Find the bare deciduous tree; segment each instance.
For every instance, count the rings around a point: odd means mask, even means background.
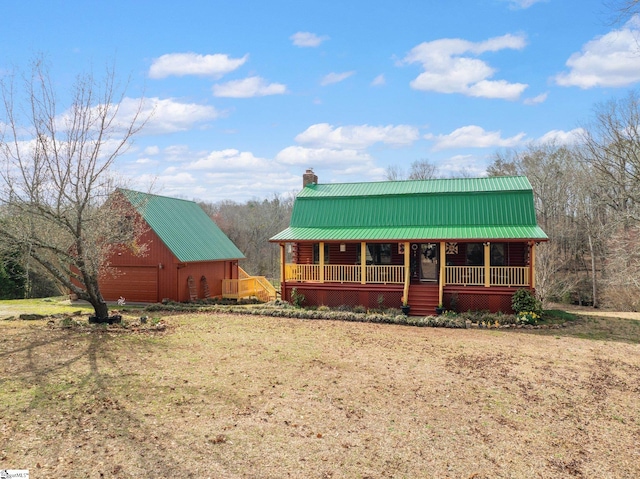
[[[640,225],[635,225],[625,229],[619,228],[606,239],[607,254],[607,275],[603,281],[603,294],[607,304],[619,308],[634,311],[640,311],[640,251],[637,246],[640,238]]]
[[[488,176],[492,177],[499,176],[515,176],[523,174],[520,162],[520,156],[518,152],[514,150],[508,150],[505,152],[495,152],[493,162],[488,166],[486,171]]]
[[[596,238],[602,252],[599,258],[602,265],[602,277],[606,295],[603,299],[609,303],[615,302],[627,308],[631,304],[640,304],[639,291],[633,284],[621,279],[640,275],[640,269],[633,253],[637,250],[637,228],[640,223],[640,100],[634,92],[630,92],[626,97],[599,105],[596,110],[594,120],[585,128],[582,140],[583,146],[580,151],[583,163],[592,173],[588,184],[590,189],[595,192],[591,207],[590,222],[599,226],[600,236]],[[624,290],[624,295],[616,294],[615,287]]]
[[[437,173],[438,169],[437,166],[425,159],[421,160],[417,160],[411,163],[408,179],[413,180],[420,180],[433,179],[437,177]]]
[[[640,220],[639,210],[640,200],[640,100],[634,92],[630,92],[625,98],[608,102],[597,107],[594,121],[584,129],[582,140],[584,147],[581,151],[582,160],[596,172],[598,182],[602,187],[603,199],[612,210],[622,217],[631,218],[636,221]]]
[[[123,244],[144,249],[134,243],[143,231],[124,201],[108,200],[119,184],[111,170],[117,158],[125,152],[132,137],[145,125],[141,115],[143,103],[141,99],[134,110],[124,113],[121,109],[125,97],[116,84],[114,71],[108,67],[104,79],[96,80],[91,73],[78,76],[71,92],[70,106],[63,111],[59,109],[58,96],[45,63],[39,58],[33,64],[29,75],[18,82],[14,76],[1,83],[2,93],[0,152],[0,246],[12,251],[18,251],[78,297],[90,302],[99,321],[108,317],[108,308],[100,292],[98,278],[109,271],[107,257]]]
[[[404,172],[402,168],[396,165],[391,165],[386,168],[385,173],[385,179],[388,181],[398,181],[404,179]]]
[[[395,165],[388,166],[385,171],[385,179],[388,181],[399,181],[407,179],[410,180],[420,180],[433,179],[437,178],[438,169],[436,165],[425,159],[413,161],[410,166],[408,175],[406,175],[402,167]]]
[[[596,267],[603,263],[594,261],[601,250],[601,229],[593,217],[597,212],[597,197],[589,184],[590,169],[579,164],[577,153],[574,149],[552,143],[530,145],[522,151],[509,151],[505,153],[496,153],[494,160],[487,170],[491,176],[501,176],[522,175],[527,176],[533,187],[537,221],[549,236],[550,242],[540,247],[536,271],[536,288],[541,299],[560,299],[574,296],[580,301],[590,292],[591,299],[596,300]],[[590,285],[585,293],[581,290]]]
[[[613,23],[623,23],[635,15],[640,14],[640,0],[610,0],[605,2],[605,4],[614,14],[614,19]]]

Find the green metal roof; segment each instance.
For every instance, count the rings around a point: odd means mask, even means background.
[[[467,227],[415,227],[335,228],[308,228],[290,227],[273,237],[270,241],[345,241],[349,240],[370,241],[378,241],[387,240],[391,241],[446,240],[489,240],[546,239],[547,237],[539,226],[505,226],[497,227],[489,226]]]
[[[531,190],[531,185],[526,177],[522,176],[514,177],[495,177],[440,179],[349,183],[323,184],[309,184],[296,197],[348,197],[386,195],[428,194],[483,192]]]
[[[151,228],[176,257],[181,262],[189,262],[240,259],[244,258],[243,254],[219,228],[197,203],[191,201],[149,194],[122,189],[120,190],[141,215]]]
[[[273,237],[270,241],[355,240],[481,239],[547,239],[546,235],[536,224],[532,187],[526,177],[493,177],[491,178],[419,180],[369,183],[333,184],[316,184],[305,187],[296,198],[289,228]]]

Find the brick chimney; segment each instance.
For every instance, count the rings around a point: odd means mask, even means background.
[[[318,183],[318,179],[317,175],[313,172],[313,169],[307,169],[305,173],[303,175],[303,188],[310,184],[316,184]]]

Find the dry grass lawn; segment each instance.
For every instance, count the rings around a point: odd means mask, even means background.
[[[30,469],[30,478],[332,478],[638,478],[640,466],[640,322],[617,323],[627,328],[622,336],[591,340],[588,331],[607,329],[612,323],[594,319],[560,330],[451,330],[357,323],[224,315],[189,314],[163,317],[167,330],[153,333],[120,332],[109,328],[61,329],[40,321],[0,321],[0,469]]]

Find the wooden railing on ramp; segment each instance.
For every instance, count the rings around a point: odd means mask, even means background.
[[[254,297],[265,302],[275,300],[277,296],[277,292],[273,285],[263,276],[251,276],[247,273],[242,268],[238,267],[239,273],[239,279],[224,279],[222,283],[222,296],[225,298],[240,299]]]

